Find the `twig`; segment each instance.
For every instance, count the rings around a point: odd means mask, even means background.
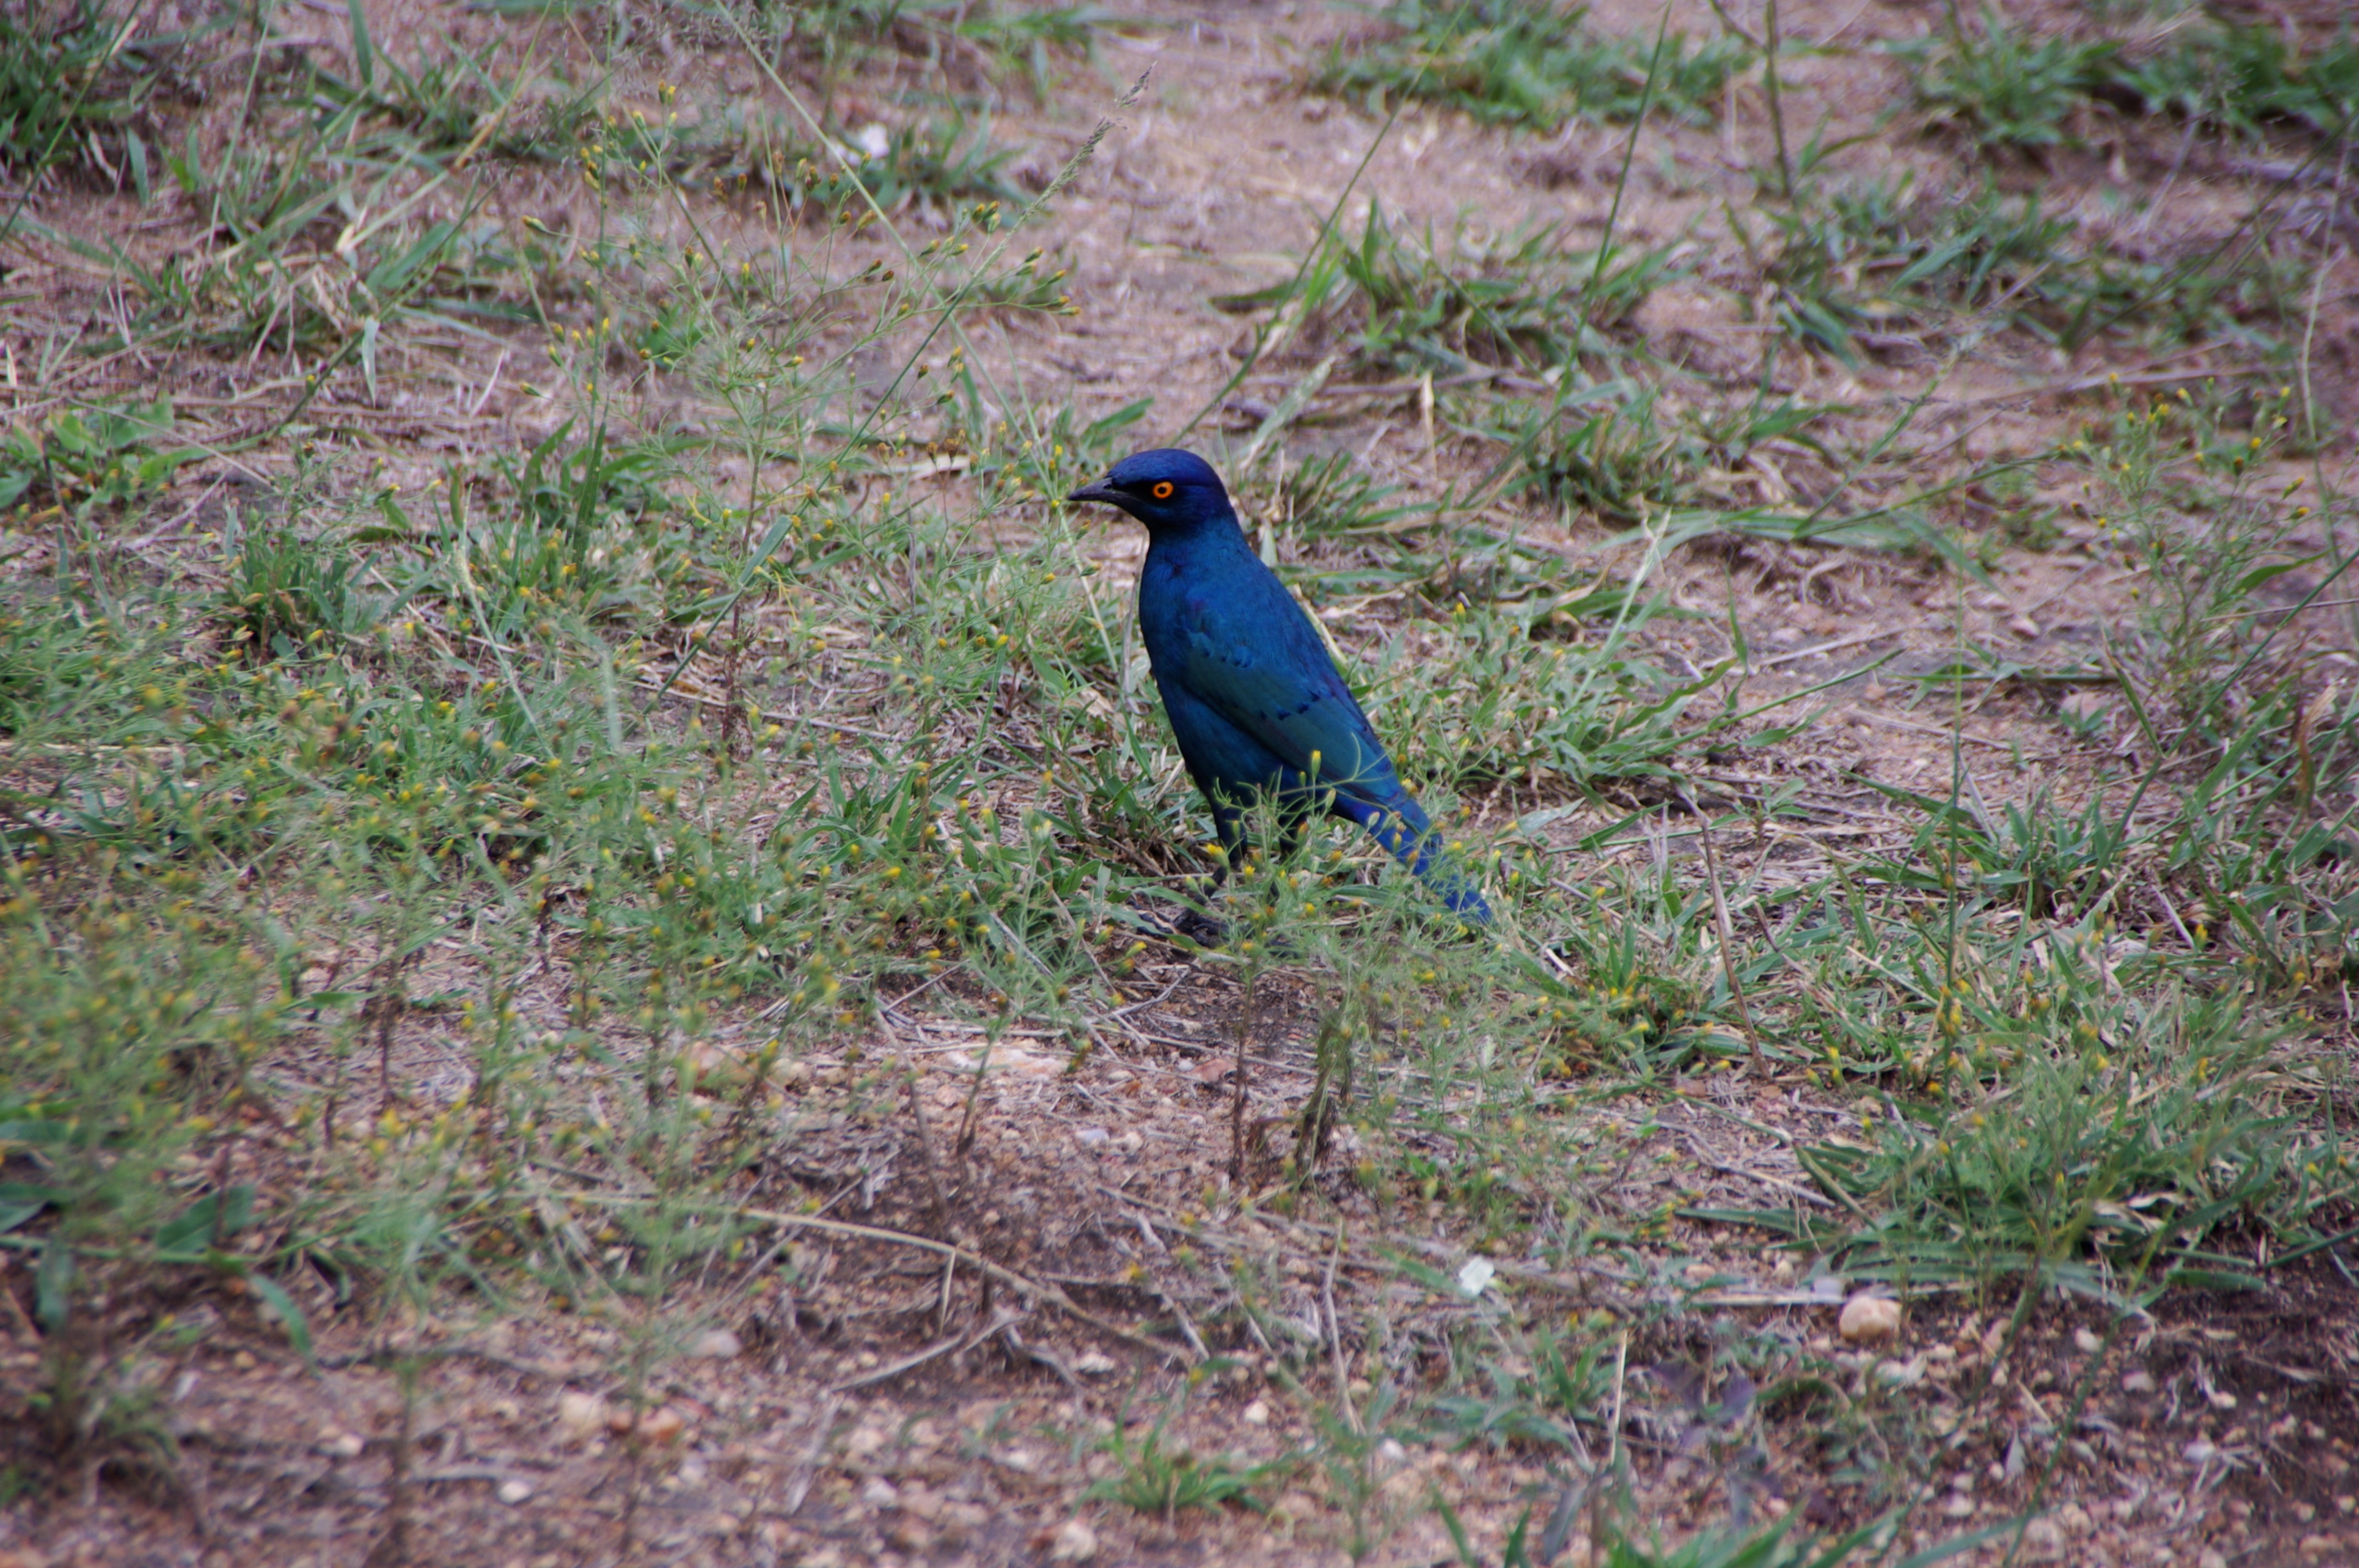
[[[1252,1025],[1258,968],[1247,970],[1236,1040],[1232,1127],[1232,1154],[1231,1177],[1234,1189],[1242,1195],[1245,1190],[1245,1116],[1247,1096],[1247,1049]]]
[[[1340,1331],[1340,1320],[1334,1299],[1334,1281],[1343,1246],[1343,1229],[1339,1224],[1335,1246],[1329,1256],[1322,1283],[1322,1300],[1328,1325],[1331,1351],[1339,1405],[1354,1434],[1363,1434],[1364,1430],[1359,1414],[1350,1397],[1348,1374]]]
[[[2191,953],[2201,953],[2201,946],[2198,944],[2165,892],[2158,878],[2151,878],[2150,889],[2173,927]]]
[[[1263,420],[1240,458],[1231,466],[1234,476],[1250,473],[1263,450],[1293,422],[1323,387],[1342,359],[1340,354],[1329,354],[1288,389]]]
[[[1046,1302],[1071,1318],[1108,1336],[1159,1357],[1190,1363],[1191,1358],[1182,1352],[1107,1321],[1073,1302],[1062,1290],[1005,1268],[966,1248],[907,1232],[773,1210],[739,1207],[731,1210],[736,1217],[764,1224],[808,1230],[883,1244],[908,1247],[954,1260],[1029,1298]],[[657,1201],[638,1195],[567,1194],[571,1201],[636,1206]]]
[[[2014,743],[1991,740],[1962,730],[1952,730],[1865,709],[1854,708],[1848,717],[1866,722],[1947,740],[1954,734],[1958,739],[2013,755],[2017,749]]]
[[[905,1084],[917,1132],[926,1182],[937,1224],[945,1238],[951,1235],[949,1215],[939,1176],[938,1166],[918,1084],[918,1076],[904,1055],[897,1055],[896,1066]]]
[[[945,1355],[963,1351],[999,1333],[1019,1321],[1023,1314],[1005,1307],[984,1327],[973,1332],[950,1335],[913,1353],[832,1387],[828,1390],[832,1397],[888,1380]]]
[[[1615,1470],[1621,1453],[1622,1424],[1625,1382],[1628,1335],[1626,1329],[1617,1340],[1613,1401],[1613,1411],[1609,1427],[1609,1450],[1606,1462],[1609,1476]]]
[[[831,1393],[815,1422],[810,1442],[791,1476],[781,1500],[779,1513],[786,1518],[792,1518],[799,1509],[808,1494],[842,1401],[841,1396]]]
[[[784,727],[800,724],[813,725],[841,733],[897,744],[908,740],[907,736],[895,736],[810,715],[790,715],[757,708],[758,717]],[[713,697],[676,686],[667,687],[643,677],[634,683],[637,688],[709,708],[730,708],[735,706],[723,699]],[[471,636],[470,641],[481,641]]]
[[[1821,1194],[1791,1182],[1721,1160],[1703,1148],[1696,1135],[1691,1130],[1689,1135],[1689,1153],[1691,1158],[1714,1170],[1746,1181],[1782,1189],[1807,1202],[1821,1207],[1833,1208],[1833,1204]]]
[[[1734,933],[1722,884],[1720,866],[1710,820],[1690,793],[1682,787],[1681,796],[1699,822],[1721,950],[1722,967],[1745,1030],[1746,1041],[1754,1065],[1766,1067],[1766,1061],[1735,963]]]
[[[1899,635],[1898,632],[1873,629],[1845,637],[1779,654],[1760,661],[1750,666],[1756,672],[1821,654],[1848,648],[1890,636]]]

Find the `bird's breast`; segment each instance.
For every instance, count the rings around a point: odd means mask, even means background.
[[[1139,599],[1139,622],[1141,635],[1153,665],[1158,674],[1172,668],[1184,653],[1190,637],[1190,627],[1201,622],[1201,607],[1190,602],[1180,572],[1173,567],[1150,561],[1147,570],[1142,574]]]

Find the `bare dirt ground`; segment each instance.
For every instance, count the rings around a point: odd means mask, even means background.
[[[1451,1194],[1363,1181],[1355,1130],[1299,1192],[1274,1176],[1317,1082],[1318,984],[1274,971],[1247,1000],[1235,971],[1156,940],[1082,1055],[1063,1026],[994,1028],[915,995],[797,1056],[782,1073],[774,1145],[729,1188],[764,1256],[702,1269],[666,1299],[594,1310],[533,1286],[407,1309],[393,1333],[321,1270],[284,1279],[317,1341],[307,1362],[234,1276],[174,1287],[169,1312],[205,1329],[157,1368],[167,1467],[96,1455],[53,1473],[32,1415],[46,1354],[29,1252],[0,1253],[0,1408],[11,1419],[0,1568],[85,1564],[1284,1563],[1500,1561],[1526,1520],[1527,1560],[1585,1563],[1607,1508],[1640,1539],[1790,1519],[1795,1539],[1869,1524],[1914,1487],[1876,1550],[1892,1562],[1988,1530],[1960,1560],[2121,1564],[2359,1563],[2359,1297],[2342,1245],[2270,1269],[2267,1230],[2212,1238],[2259,1289],[2158,1288],[2126,1313],[2085,1293],[1939,1282],[1911,1293],[1897,1340],[1871,1347],[1837,1336],[1847,1287],[1712,1210],[1840,1211],[1797,1151],[1860,1133],[1863,1098],[1782,1060],[1668,1073],[1582,1106],[1584,1217],[1498,1171],[1553,1235],[1612,1216],[1630,1243],[1573,1262]],[[1372,36],[1368,17],[1310,5],[1124,4],[1079,50],[1058,55],[1048,101],[1006,92],[992,124],[1036,188],[1111,125],[1027,238],[1069,268],[1071,317],[997,315],[977,340],[1004,388],[1093,416],[1151,397],[1136,445],[1177,436],[1232,459],[1333,345],[1282,342],[1233,385],[1257,319],[1211,301],[1283,282],[1338,202],[1349,235],[1375,202],[1400,232],[1486,241],[1547,223],[1584,246],[1605,232],[1694,254],[1636,313],[1636,340],[1699,384],[1829,406],[1827,445],[1857,450],[1920,397],[1902,450],[1866,483],[1925,490],[2100,429],[2120,398],[2245,381],[2270,393],[2295,370],[2224,334],[2165,345],[2114,333],[2067,351],[2023,332],[1880,337],[1856,362],[1783,346],[1733,224],[1775,151],[1757,66],[1708,124],[1647,123],[1619,188],[1630,127],[1576,120],[1545,135],[1411,101],[1394,123],[1304,85],[1332,45]],[[1669,554],[1641,649],[1669,669],[1739,668],[1743,706],[1816,687],[1807,730],[1696,764],[1687,780],[1713,811],[1799,798],[1799,811],[1704,841],[1661,824],[1593,841],[1664,791],[1510,778],[1468,795],[1470,833],[1527,829],[1551,848],[1564,920],[1608,919],[1594,888],[1651,867],[1787,890],[1912,847],[1921,822],[1891,792],[1943,793],[1958,769],[1987,803],[2120,801],[2144,762],[2129,723],[2071,724],[2147,576],[2068,466],[2049,461],[2021,496],[1962,489],[1937,504],[1960,527],[2026,506],[2051,519],[2039,548],[2001,540],[1969,577],[1938,557],[1718,534]],[[427,489],[446,462],[530,449],[576,412],[564,386],[533,387],[545,328],[526,324],[387,347],[379,394],[347,362],[316,393],[272,355],[130,351],[41,369],[46,333],[122,316],[125,291],[66,235],[155,257],[207,242],[190,201],[138,202],[82,177],[45,182],[5,259],[10,419],[25,429],[62,404],[168,395],[211,450],[174,476],[158,516],[202,519],[242,485],[282,483],[303,439],[338,442],[405,492]],[[1843,167],[2036,192],[2085,239],[2172,259],[2218,244],[2299,157],[2092,111],[2074,145],[1990,164],[1904,114],[1909,68],[1876,48],[1936,26],[1935,5],[1800,0],[1782,7],[1787,124],[1819,128]],[[1556,1446],[1396,1425],[1383,1392],[1461,1386],[1457,1350],[1508,1312],[1525,1320],[1612,1325],[1598,1379],[1612,1416]],[[1284,432],[1288,465],[1341,450],[1408,500],[1464,493],[1493,457],[1414,381],[1327,384]],[[2354,212],[2340,178],[2297,192],[2316,236],[2299,368],[2341,465],[2359,399]],[[375,40],[470,39],[487,58],[587,58],[582,12],[501,17],[438,4],[367,5]],[[612,90],[653,114],[680,94],[770,95],[733,40],[659,25]],[[458,1102],[475,1073],[456,1012],[413,1008],[385,1035],[394,1098],[421,1121]],[[1645,535],[1506,491],[1484,501],[1484,523],[1598,574],[1636,570]],[[569,168],[492,167],[476,216],[512,230],[591,233],[596,198]],[[1253,1476],[1252,1505],[1135,1509],[1090,1488],[1156,1470],[1140,1444]],[[1847,478],[1814,450],[1788,445],[1710,478],[1728,506],[1816,504]],[[261,1212],[292,1200],[301,1129],[254,1108],[215,1180],[254,1182]],[[1125,603],[1145,541],[1094,516],[1071,524],[1103,602]],[[575,980],[557,961],[506,993],[527,1028],[563,1029]],[[299,1029],[263,1065],[289,1092],[320,1093],[342,1068]],[[2287,547],[2321,556],[2268,586],[2292,608],[2340,555],[2331,506]],[[1381,597],[1325,617],[1355,653],[1417,632]],[[756,207],[712,203],[698,232],[732,254],[779,239]],[[482,985],[457,939],[419,960],[410,991],[458,996]],[[901,80],[845,84],[832,114],[847,128],[902,114]],[[2348,1002],[2318,997],[2300,1029],[2308,1063],[2348,1053]],[[325,59],[353,49],[343,8],[311,5],[280,21]],[[2294,628],[2347,684],[2348,620],[2312,604]],[[1231,1166],[1236,1049],[1250,1068],[1242,1124],[1267,1190],[1239,1193]],[[1966,649],[2054,676],[1927,685]],[[201,577],[197,525],[164,523],[145,548]],[[651,435],[710,412],[657,388],[632,414]],[[62,570],[49,535],[8,535],[21,580]],[[748,1050],[765,1033],[759,998],[715,1025],[716,1049]],[[1597,29],[1647,36],[1659,12],[1619,3],[1592,12]],[[992,524],[1008,548],[1050,531],[1037,506]],[[1760,1381],[1728,1371],[1730,1345],[1778,1346]],[[2121,944],[2168,939],[2161,906],[2121,922]],[[247,446],[301,395],[312,430]],[[2009,13],[2049,32],[2100,26],[2052,6]],[[558,327],[591,324],[588,296],[541,302]],[[1538,1092],[1572,1097],[1602,1065],[1577,1061]],[[1496,1269],[1491,1292],[1447,1290],[1471,1259]],[[756,795],[737,820],[757,832],[790,804]],[[372,1091],[340,1113],[364,1140],[380,1109]],[[850,263],[896,254],[871,234],[840,241]],[[589,1094],[596,1071],[579,1057],[550,1070]],[[591,1207],[546,1218],[607,1240]],[[1246,506],[1283,508],[1283,482],[1260,482]],[[1675,26],[1714,31],[1709,9],[1676,6]],[[1277,529],[1281,560],[1321,548]],[[688,232],[658,211],[651,243]],[[337,984],[315,955],[304,989]]]

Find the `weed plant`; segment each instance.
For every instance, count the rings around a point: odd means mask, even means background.
[[[2071,349],[2125,325],[2160,342],[2190,342],[2211,337],[2236,338],[2271,353],[2281,350],[2271,330],[2284,321],[2298,291],[2281,262],[2259,246],[2242,246],[2202,265],[2128,253],[2114,244],[2085,239],[2071,221],[2043,211],[2037,196],[2007,196],[1991,183],[1963,193],[1919,193],[1907,177],[1897,182],[1868,180],[1844,187],[1806,182],[1802,200],[1767,214],[1775,245],[1745,239],[1776,288],[1775,318],[1791,338],[1856,364],[1864,344],[1916,347],[2005,325]]]
[[[1779,288],[1777,318],[1789,335],[1855,363],[1859,332],[1900,330],[1923,323],[1948,323],[1954,314],[2008,299],[2014,320],[2032,314],[2012,301],[2060,265],[2074,265],[2066,248],[2073,229],[2068,221],[2042,213],[2038,197],[2007,198],[1990,186],[1958,200],[1919,197],[1907,176],[1896,182],[1874,180],[1813,193],[1821,197],[1770,214],[1780,242],[1763,271]]]
[[[2128,52],[2114,65],[2109,85],[2150,114],[2165,114],[2249,137],[2287,124],[2325,138],[2344,132],[2359,102],[2359,47],[2347,27],[2332,40],[2296,55],[2279,32],[2263,26],[2212,25],[2175,29],[2158,49]]]
[[[136,8],[96,0],[32,0],[0,16],[0,171],[17,183],[34,182],[60,165],[78,166],[118,187],[127,172],[145,184],[150,144],[139,135],[152,100],[165,86],[161,57],[226,25],[227,18],[212,21],[179,38],[138,37]]]
[[[1262,290],[1217,297],[1213,303],[1230,310],[1275,310],[1300,353],[1340,350],[1353,371],[1388,374],[1450,374],[1512,368],[1538,373],[1564,363],[1595,341],[1594,334],[1626,320],[1656,286],[1676,273],[1669,247],[1626,253],[1610,249],[1605,256],[1565,249],[1554,230],[1542,228],[1484,244],[1464,235],[1444,247],[1429,232],[1421,242],[1398,236],[1378,206],[1372,205],[1358,239],[1328,233],[1294,280]]]
[[[1986,4],[1971,25],[1953,10],[1948,27],[1895,49],[1910,65],[1914,92],[1937,121],[1953,124],[1986,149],[2018,152],[2062,146],[2073,139],[2073,124],[2118,52],[2112,42],[2030,38],[1995,5]]]
[[[2076,144],[2097,104],[2137,114],[2167,114],[2247,137],[2287,124],[2322,137],[2339,135],[2359,103],[2359,48],[2346,32],[2321,47],[2297,56],[2275,28],[2213,22],[2171,28],[2157,45],[2129,49],[2108,39],[2035,38],[1987,4],[1971,22],[1954,12],[1947,27],[1894,49],[1911,65],[1916,98],[1937,124],[1954,125],[1986,150],[2022,154]]]
[[[2258,398],[2223,395],[2215,385],[2120,409],[2083,449],[2110,498],[2103,525],[2120,534],[2143,571],[2138,617],[2115,647],[2150,744],[2178,754],[2212,754],[2253,746],[2258,730],[2285,743],[2294,719],[2288,705],[2302,683],[2298,654],[2277,623],[2285,605],[2301,599],[2299,572],[2322,570],[2323,554],[2298,544],[2311,509],[2297,501],[2307,483],[2301,476],[2261,490],[2254,473],[2266,456],[2284,443],[2293,395],[2290,385]]]
[[[1401,0],[1379,12],[1391,36],[1337,48],[1312,78],[1314,89],[1360,100],[1377,114],[1400,99],[1426,101],[1462,110],[1477,120],[1553,131],[1574,117],[1610,122],[1635,120],[1647,101],[1651,70],[1653,109],[1680,120],[1704,122],[1726,84],[1750,63],[1749,50],[1734,38],[1690,39],[1683,32],[1664,35],[1658,57],[1655,39],[1600,33],[1587,25],[1585,5],[1563,6],[1551,0],[1475,0],[1466,5],[1432,5],[1424,0]]]

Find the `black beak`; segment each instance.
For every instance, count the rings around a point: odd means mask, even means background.
[[[1068,503],[1097,502],[1124,507],[1126,499],[1122,492],[1104,479],[1078,488],[1065,498]]]

